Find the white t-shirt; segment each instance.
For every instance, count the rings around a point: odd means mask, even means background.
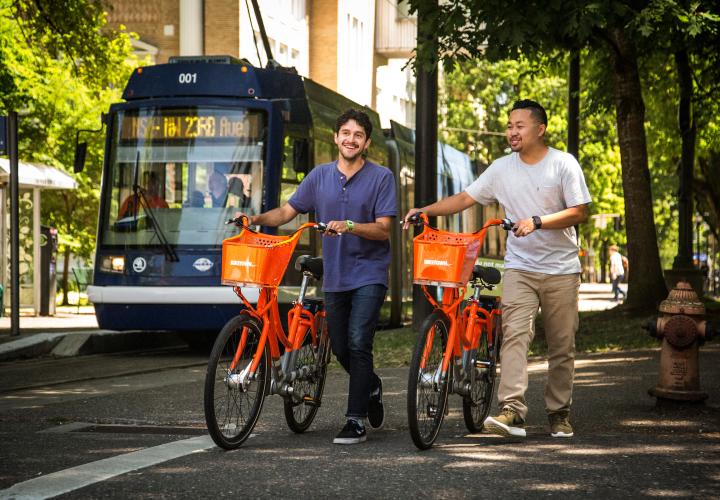
[[[506,216],[514,222],[536,215],[540,216],[555,213],[574,206],[590,203],[591,199],[580,165],[571,154],[551,148],[540,162],[532,165],[524,163],[516,152],[493,161],[487,170],[465,190],[477,203],[488,204],[499,202],[505,210]],[[509,231],[506,248],[505,267],[554,275],[579,273],[581,269],[574,227],[562,229],[539,229],[524,237],[517,237]]]

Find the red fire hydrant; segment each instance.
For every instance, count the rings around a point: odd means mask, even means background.
[[[699,347],[714,334],[714,327],[708,324],[705,318],[706,309],[688,282],[680,281],[659,306],[660,314],[655,322],[650,322],[644,327],[649,331],[650,335],[662,340],[660,363],[659,384],[648,391],[650,395],[659,398],[682,401],[695,402],[704,401],[709,395],[700,390],[699,375]]]

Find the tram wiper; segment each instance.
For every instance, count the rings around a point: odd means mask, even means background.
[[[153,229],[165,252],[167,260],[178,263],[179,259],[175,251],[162,230],[149,203],[148,202],[145,189],[135,183],[133,186],[133,190],[140,200],[140,204],[150,218],[150,225]]]
[[[138,151],[136,155],[136,159],[134,167],[133,180],[133,194],[136,200],[140,201],[139,205],[142,206],[144,210],[150,219],[150,225],[153,229],[165,252],[166,259],[172,262],[178,262],[179,259],[174,249],[170,244],[167,238],[162,230],[148,201],[146,194],[146,190],[139,185],[138,180],[140,152]],[[137,227],[138,215],[136,207],[134,214],[135,229]],[[136,201],[136,206],[139,204]]]

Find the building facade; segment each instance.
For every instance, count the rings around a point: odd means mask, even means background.
[[[415,84],[412,72],[404,67],[415,44],[416,20],[407,13],[407,3],[398,4],[398,0],[257,0],[273,58],[281,65],[295,67],[298,73],[378,111],[384,126],[388,127],[391,119],[408,126],[414,123]],[[261,40],[259,24],[250,2],[243,0],[158,0],[151,2],[136,0],[111,0],[108,12],[108,24],[114,28],[124,28],[138,37],[133,43],[136,53],[154,63],[166,63],[171,56],[227,55],[246,60],[256,66],[265,66],[269,60]]]

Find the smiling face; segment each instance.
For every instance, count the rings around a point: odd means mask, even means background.
[[[370,143],[370,139],[367,136],[364,128],[354,120],[351,119],[341,125],[339,130],[335,135],[334,139],[342,158],[348,162],[353,162],[366,150]]]
[[[544,137],[546,126],[535,119],[532,115],[530,109],[515,109],[510,113],[506,132],[506,136],[512,152],[526,152],[531,151],[538,146],[544,146]]]

